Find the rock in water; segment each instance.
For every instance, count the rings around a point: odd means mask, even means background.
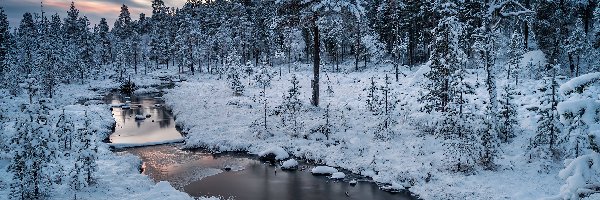
[[[342,172],[336,172],[332,174],[330,178],[331,179],[343,179],[345,178],[345,174]]]
[[[311,173],[314,175],[329,175],[338,172],[335,168],[327,166],[317,166],[311,170]]]

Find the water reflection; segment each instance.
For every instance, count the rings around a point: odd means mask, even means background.
[[[312,176],[308,170],[295,171],[282,171],[273,166],[265,164],[244,153],[213,154],[201,151],[181,150],[178,144],[163,145],[121,149],[119,153],[129,153],[139,156],[144,163],[144,173],[156,181],[168,181],[175,187],[193,196],[220,196],[226,199],[232,197],[236,199],[255,200],[288,199],[325,199],[330,200],[345,199],[367,199],[371,200],[390,199],[415,199],[409,194],[398,193],[394,194],[382,191],[373,183],[361,181],[353,187],[347,182],[354,175],[347,175],[347,179],[343,181],[335,181],[323,176]],[[181,134],[175,129],[172,114],[162,106],[155,106],[155,104],[164,104],[160,98],[155,98],[156,94],[127,97],[119,94],[111,94],[106,102],[114,105],[113,112],[116,122],[115,132],[109,137],[112,143],[142,143],[163,141],[182,138]],[[146,119],[142,120],[135,120],[136,115],[150,116]],[[118,106],[126,102],[131,108],[126,110]],[[308,169],[312,167],[301,164]]]
[[[124,143],[131,144],[150,143],[173,140],[179,139],[183,136],[176,130],[172,115],[168,112],[164,106],[156,106],[164,104],[161,98],[155,98],[159,95],[157,93],[133,96],[128,96],[117,93],[112,93],[106,102],[113,105],[113,116],[116,122],[115,132],[109,138],[112,143]],[[136,115],[138,115],[146,119],[136,119]],[[120,105],[128,106],[129,108],[124,108]]]
[[[243,153],[228,153],[216,155],[201,151],[181,150],[177,144],[142,147],[123,150],[123,152],[135,154],[144,161],[145,168],[143,173],[158,181],[168,181],[175,187],[193,196],[220,196],[226,199],[230,197],[237,199],[261,200],[280,199],[318,199],[330,200],[343,199],[359,199],[380,200],[387,199],[391,200],[414,199],[410,194],[398,193],[389,193],[381,190],[373,183],[363,180],[353,187],[348,183],[348,179],[359,178],[349,174],[347,180],[341,181],[331,180],[324,176],[314,176],[308,171],[313,167],[302,164],[307,170],[295,171],[283,171],[275,167],[261,162]],[[229,167],[231,171],[222,170]]]

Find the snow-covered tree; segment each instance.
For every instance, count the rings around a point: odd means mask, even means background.
[[[269,129],[267,124],[268,110],[268,105],[267,90],[268,87],[271,87],[272,76],[271,73],[267,67],[267,65],[261,65],[261,67],[259,71],[254,77],[255,82],[257,87],[261,88],[261,91],[259,95],[260,97],[260,103],[263,104],[262,115],[262,126],[267,133]]]
[[[598,131],[593,128],[600,124],[600,103],[595,99],[597,95],[597,91],[594,87],[595,83],[600,82],[600,72],[586,74],[576,77],[561,85],[560,91],[565,97],[564,101],[558,103],[557,108],[560,119],[564,127],[564,134],[560,137],[564,141],[566,157],[575,158],[593,152],[597,145],[595,143],[600,134]]]
[[[558,67],[552,67],[553,76],[544,78],[545,85],[538,90],[544,95],[540,98],[540,105],[537,112],[539,117],[536,134],[532,140],[530,148],[532,151],[533,156],[546,160],[550,160],[554,158],[558,158],[561,154],[559,147],[559,137],[562,127],[559,121],[559,115],[557,111],[557,105],[559,101],[558,91],[558,84],[556,80],[556,71]],[[542,166],[545,168],[548,166]]]
[[[299,119],[302,107],[302,103],[299,97],[300,95],[300,89],[299,82],[296,77],[296,75],[293,75],[290,81],[291,85],[290,87],[283,96],[283,103],[277,108],[280,110],[282,119],[282,125],[291,131],[290,135],[293,137],[299,137],[303,126],[303,122]]]
[[[89,118],[86,110],[85,121],[85,127],[78,130],[79,138],[75,152],[73,156],[75,157],[75,166],[79,165],[76,170],[74,167],[71,175],[73,180],[70,182],[72,189],[76,190],[81,189],[82,186],[86,187],[95,183],[96,181],[95,173],[97,170],[97,166],[96,162],[97,156],[97,143],[96,136],[93,131],[88,130],[89,124]]]
[[[106,18],[101,18],[101,19],[97,27],[97,45],[99,45],[97,55],[98,53],[100,58],[100,63],[104,65],[108,64],[111,59],[111,42],[112,42],[109,37],[109,27]]]
[[[460,47],[459,40],[462,33],[462,23],[454,16],[455,12],[452,8],[454,4],[448,2],[446,10],[447,16],[441,19],[434,31],[434,41],[432,45],[432,50],[430,58],[430,71],[424,75],[431,81],[426,87],[427,93],[419,99],[425,104],[424,109],[425,112],[437,111],[444,112],[448,111],[447,107],[455,93],[452,82],[458,79],[452,75],[464,64],[465,55]]]
[[[127,6],[123,5],[121,8],[120,14],[113,26],[112,33],[115,38],[115,47],[114,47],[116,59],[118,66],[119,77],[122,78],[126,70],[126,65],[130,62],[127,62],[131,60],[132,54],[131,50],[132,46],[132,38],[134,34],[134,29],[131,18],[130,13]]]
[[[375,79],[375,77],[371,77],[370,80],[369,86],[363,90],[367,92],[366,101],[367,107],[370,112],[373,112],[374,115],[379,114],[380,108],[380,104],[379,89],[376,84]]]
[[[51,179],[53,171],[50,164],[55,158],[55,138],[51,132],[51,127],[47,123],[49,119],[47,114],[48,108],[42,103],[37,102],[28,106],[22,116],[17,120],[17,132],[11,140],[13,152],[12,159],[8,169],[13,175],[13,180],[11,186],[10,199],[44,199],[50,193],[52,184]]]
[[[233,90],[233,94],[236,96],[239,96],[243,94],[245,87],[243,83],[241,82],[240,71],[241,70],[236,67],[229,67],[227,78],[229,83],[230,88]]]
[[[559,177],[567,182],[560,188],[560,197],[563,199],[594,199],[589,195],[593,195],[597,196],[600,192],[600,188],[597,186],[600,185],[600,180],[597,178],[600,177],[600,153],[596,152],[581,156],[571,160],[571,159],[565,161],[565,168],[559,172]]]
[[[169,24],[170,17],[168,11],[168,9],[165,5],[163,0],[152,0],[152,8],[153,8],[151,20],[152,27],[151,38],[151,43],[152,59],[155,60],[156,65],[166,63],[168,64],[169,58],[169,46],[171,39],[169,36],[170,29]]]
[[[8,16],[4,13],[4,9],[0,6],[0,74],[4,74],[7,69],[7,58],[9,51],[10,43],[10,38],[9,23],[7,17]],[[4,78],[0,76],[0,83],[3,83],[2,78]]]
[[[495,50],[498,46],[496,43],[498,33],[488,28],[489,18],[484,18],[481,27],[475,30],[476,33],[471,36],[475,38],[472,48],[472,52],[474,56],[474,60],[479,64],[478,68],[483,68],[486,73],[485,85],[488,95],[483,114],[485,115],[481,117],[483,124],[480,137],[482,149],[480,163],[485,169],[493,170],[496,167],[494,162],[499,144],[498,138],[499,132],[498,128],[499,124],[498,113],[498,102],[496,82],[496,71],[494,63],[496,58],[496,54]]]
[[[351,2],[343,1],[315,0],[299,2],[295,0],[282,0],[277,2],[280,9],[286,18],[291,18],[293,19],[284,21],[296,21],[298,20],[292,20],[299,16],[303,19],[298,21],[307,21],[310,23],[302,24],[312,32],[312,39],[313,75],[313,79],[311,82],[312,93],[311,104],[315,106],[319,106],[319,95],[320,91],[319,86],[320,79],[319,76],[321,60],[320,56],[321,52],[320,24],[319,23],[322,18],[344,11],[349,11],[355,18],[351,21],[367,23],[362,18],[365,14],[364,2],[361,0],[349,1]],[[357,37],[356,41],[360,42],[361,37]],[[293,8],[301,8],[299,9],[291,9]],[[362,30],[358,28],[354,30]]]
[[[498,113],[499,122],[498,127],[498,134],[500,138],[504,142],[508,142],[509,139],[516,137],[515,132],[518,125],[517,117],[516,106],[514,102],[514,95],[516,95],[514,88],[506,84],[503,88],[503,92],[501,93],[499,103],[500,101],[500,107]]]
[[[392,128],[390,127],[397,123],[396,122],[394,115],[393,116],[397,101],[395,97],[396,95],[391,87],[391,81],[387,73],[384,80],[384,84],[380,88],[381,94],[381,100],[379,101],[380,105],[381,113],[380,118],[381,122],[378,125],[375,131],[375,137],[376,139],[385,141],[389,139],[394,133]]]
[[[567,52],[569,60],[570,65],[569,67],[571,76],[575,77],[579,76],[581,69],[581,65],[588,63],[587,62],[587,56],[591,49],[591,45],[588,43],[586,34],[584,31],[584,25],[581,19],[577,19],[577,21],[574,26],[574,29],[570,33],[568,39]]]
[[[520,33],[519,33],[515,30],[512,35],[508,49],[507,56],[507,79],[510,80],[512,75],[512,78],[514,78],[515,87],[518,86],[519,78],[519,77],[521,70],[520,62],[524,53],[524,50],[523,39]]]

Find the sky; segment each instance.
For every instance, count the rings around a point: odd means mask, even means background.
[[[80,10],[80,16],[87,16],[92,25],[98,23],[102,17],[107,19],[111,28],[115,20],[119,16],[120,9],[123,4],[127,5],[131,14],[133,20],[137,20],[140,13],[145,13],[147,17],[151,16],[152,9],[151,6],[151,0],[74,0],[76,8]],[[41,4],[43,1],[43,9],[45,13],[51,15],[57,13],[64,18],[72,0],[0,0],[0,7],[2,7],[7,15],[11,27],[13,28],[17,27],[25,12],[36,13],[41,13]],[[164,0],[166,6],[171,7],[180,7],[184,4],[186,0]]]

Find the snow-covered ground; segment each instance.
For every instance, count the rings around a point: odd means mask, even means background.
[[[86,115],[91,119],[88,128],[96,132],[98,141],[98,160],[96,161],[98,168],[96,175],[97,183],[76,192],[71,191],[68,184],[54,185],[50,195],[49,199],[100,199],[121,199],[125,200],[138,199],[157,200],[170,199],[177,200],[194,199],[187,194],[175,189],[167,182],[156,183],[147,176],[140,173],[141,161],[138,157],[131,155],[119,156],[109,150],[109,145],[102,142],[111,132],[111,127],[115,123],[108,105],[102,104],[103,93],[110,89],[118,88],[119,84],[111,80],[96,80],[83,84],[60,85],[52,101],[56,108],[50,114],[57,115],[63,112],[76,123],[76,127],[81,126]],[[6,170],[10,162],[8,155],[0,155],[0,199],[8,199],[12,175]],[[3,95],[0,99],[0,103],[6,114],[11,115],[18,113],[20,105],[28,103],[28,97],[24,94],[17,97],[6,95],[5,91],[0,91]],[[158,78],[148,78],[148,76],[137,76],[131,78],[141,87],[159,84]],[[6,123],[2,129],[4,136],[14,134],[13,123]],[[170,72],[156,72],[156,76]],[[73,164],[65,161],[64,165],[69,166]],[[206,197],[200,199],[219,199]],[[79,102],[85,105],[77,104]]]
[[[185,148],[206,148],[216,151],[247,151],[256,155],[274,146],[279,146],[295,157],[312,160],[329,166],[340,167],[349,171],[371,177],[378,182],[389,184],[392,190],[406,188],[425,199],[537,199],[556,195],[564,182],[557,175],[563,165],[558,162],[547,171],[540,172],[541,163],[527,159],[527,147],[537,128],[535,113],[526,109],[539,104],[539,93],[534,92],[542,82],[524,77],[518,89],[520,93],[515,100],[518,106],[519,118],[518,136],[508,143],[502,143],[497,161],[498,171],[488,171],[480,169],[468,174],[448,172],[444,167],[442,140],[415,128],[428,122],[426,115],[416,112],[419,107],[417,100],[421,95],[423,76],[427,69],[423,66],[412,70],[403,68],[397,83],[390,66],[375,67],[362,72],[321,73],[321,102],[318,108],[310,105],[310,81],[312,74],[310,66],[297,64],[299,70],[290,74],[286,72],[281,76],[275,74],[270,87],[265,91],[268,98],[267,126],[270,131],[266,133],[261,125],[264,115],[260,94],[261,90],[250,77],[244,77],[241,82],[246,85],[242,96],[235,96],[226,79],[217,80],[217,76],[202,74],[189,77],[165,95],[165,100],[176,116],[176,122],[187,134]],[[366,103],[367,94],[366,90],[373,76],[379,88],[384,82],[384,74],[388,74],[392,85],[394,96],[398,101],[393,117],[398,122],[391,125],[391,133],[380,138],[375,131],[384,119],[368,111]],[[284,94],[290,88],[291,74],[296,74],[300,87],[300,96],[303,106],[299,117],[301,132],[300,136],[293,136],[289,129],[283,127],[276,106],[281,105]],[[329,113],[332,130],[328,140],[326,136],[313,130],[324,124],[327,104],[330,109]],[[469,81],[474,84],[484,84],[485,73],[481,71],[470,71]],[[525,58],[536,62],[546,62],[533,52]],[[484,88],[477,89],[477,96],[488,96]],[[482,98],[472,100],[481,107],[483,103]],[[505,84],[499,77],[499,85]],[[327,92],[329,87],[333,92]]]

